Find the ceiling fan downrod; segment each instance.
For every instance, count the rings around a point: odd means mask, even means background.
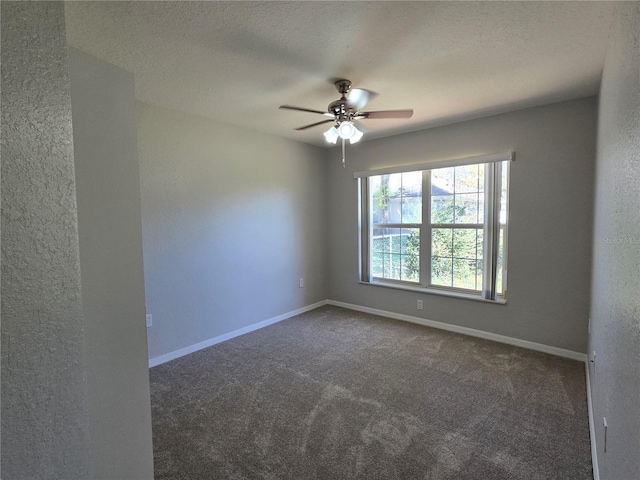
[[[346,97],[351,89],[352,85],[351,81],[346,79],[342,79],[335,82],[335,84],[336,88],[341,95],[346,99]]]

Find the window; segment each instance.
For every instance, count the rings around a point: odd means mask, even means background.
[[[477,296],[490,300],[504,300],[506,296],[506,263],[508,203],[509,153],[490,157],[491,162],[466,164],[462,161],[452,161],[450,166],[426,169],[424,164],[412,171],[393,171],[386,173],[366,172],[355,175],[361,178],[361,280],[365,282],[427,289],[434,292],[445,291]]]

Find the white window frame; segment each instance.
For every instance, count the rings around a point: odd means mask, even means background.
[[[468,298],[480,299],[493,302],[506,303],[508,220],[508,201],[509,165],[515,158],[514,151],[495,154],[485,155],[433,162],[414,165],[399,166],[354,173],[359,185],[360,279],[361,283]],[[373,277],[371,271],[371,250],[372,232],[374,227],[370,203],[369,178],[374,176],[415,171],[423,171],[422,224],[380,224],[375,227],[392,228],[419,228],[421,241],[420,254],[420,282],[415,282]],[[431,224],[430,212],[431,208],[431,170],[449,167],[476,164],[486,164],[485,177],[484,224]],[[445,286],[433,285],[431,280],[432,262],[431,248],[432,228],[482,228],[484,237],[483,266],[483,283],[481,291]],[[506,206],[507,217],[504,224],[500,223],[500,205],[503,161],[506,167],[507,189]],[[502,292],[496,292],[497,270],[500,231],[504,227],[503,243]]]

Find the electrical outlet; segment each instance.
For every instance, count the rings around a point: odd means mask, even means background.
[[[607,417],[603,417],[604,436],[604,453],[608,452],[607,451],[607,434],[608,426],[606,418]]]
[[[423,310],[423,300],[417,300],[417,309],[419,310]]]
[[[304,278],[300,278],[299,281],[299,288],[303,288],[304,286]]]
[[[153,323],[152,318],[152,314],[147,314],[146,317],[146,327],[148,328],[152,327]]]

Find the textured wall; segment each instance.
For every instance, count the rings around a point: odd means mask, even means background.
[[[428,130],[358,144],[347,149],[347,170],[341,168],[339,148],[330,150],[329,193],[329,217],[330,298],[336,300],[462,326],[579,352],[586,352],[589,307],[593,173],[596,125],[596,103],[594,97],[544,106]],[[508,304],[502,305],[390,289],[358,283],[358,253],[357,184],[351,172],[373,169],[391,165],[406,165],[510,150],[516,151],[516,161],[511,164],[510,216],[508,258]],[[415,304],[418,298],[424,299],[424,311],[418,311]]]
[[[596,352],[596,362],[590,366],[593,407],[600,478],[604,480],[635,479],[640,477],[640,182],[640,3],[617,4],[602,80],[599,116],[594,233],[594,244],[590,352]],[[603,417],[608,418],[607,453],[604,452],[604,438]]]
[[[326,269],[326,165],[323,149],[219,123],[207,119],[139,103],[137,107],[143,226],[145,279],[148,313],[153,313],[154,325],[148,330],[150,358],[155,357],[288,312],[327,298]],[[300,276],[305,278],[304,289],[298,286]]]
[[[140,198],[133,74],[76,50],[69,48],[69,55],[78,213],[78,220],[83,306],[87,352],[87,376],[91,446],[91,475],[93,479],[136,479],[153,478],[153,464],[150,398],[147,354]]]
[[[72,127],[63,4],[58,2],[3,2],[1,3],[2,29],[2,281],[2,477],[6,479],[64,478],[75,479],[87,477],[87,451],[88,428],[82,320],[76,201],[72,139]]]

